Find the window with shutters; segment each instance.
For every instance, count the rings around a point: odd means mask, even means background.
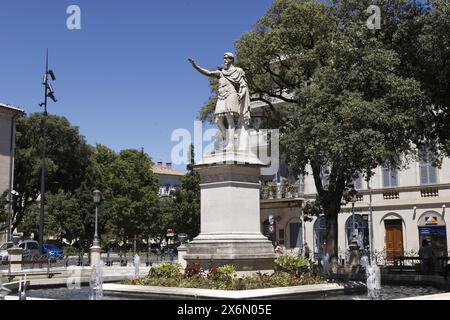
[[[383,188],[387,188],[396,187],[399,185],[398,182],[398,170],[394,168],[388,168],[384,167],[386,168],[382,168],[382,174]]]
[[[427,148],[422,148],[419,152],[419,165],[420,183],[421,185],[428,184],[433,184],[438,182],[437,175],[438,174],[437,167],[432,164],[435,159],[434,154]]]

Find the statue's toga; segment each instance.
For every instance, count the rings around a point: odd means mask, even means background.
[[[221,133],[223,139],[227,139],[227,145],[224,150],[234,150],[235,146],[235,130],[243,129],[246,130],[249,125],[251,117],[250,114],[250,98],[244,71],[240,68],[234,66],[234,55],[228,52],[224,54],[224,67],[214,71],[210,71],[199,67],[193,59],[188,59],[192,66],[201,73],[209,77],[215,77],[219,79],[218,96],[215,112],[215,121]]]

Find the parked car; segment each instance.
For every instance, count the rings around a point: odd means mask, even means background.
[[[44,244],[43,247],[43,254],[47,254],[52,258],[62,259],[64,258],[64,254],[63,250],[57,247],[56,245],[52,244]]]
[[[40,256],[41,254],[39,251],[39,244],[37,241],[31,240],[24,240],[19,243],[19,247],[23,249],[23,251],[22,255],[30,259],[32,259]]]
[[[7,261],[8,259],[8,251],[6,251],[14,246],[13,242],[5,242],[0,248],[0,261]]]
[[[58,240],[57,240],[50,239],[45,241],[45,244],[53,245],[60,249],[62,249],[66,246],[67,246],[69,245],[65,243]]]

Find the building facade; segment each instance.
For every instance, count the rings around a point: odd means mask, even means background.
[[[159,162],[153,165],[153,173],[157,174],[159,178],[160,187],[159,192],[159,197],[165,197],[170,196],[173,191],[177,188],[181,186],[181,178],[186,174],[185,172],[173,169],[172,164],[168,163],[164,164],[163,162]]]
[[[427,239],[438,256],[448,256],[450,247],[450,236],[446,226],[450,224],[450,216],[447,212],[450,205],[450,158],[444,158],[440,168],[433,166],[433,156],[425,150],[417,150],[417,161],[412,161],[406,169],[400,170],[378,167],[370,183],[370,190],[362,176],[353,182],[358,193],[353,211],[351,203],[342,207],[338,219],[338,243],[340,260],[345,261],[349,255],[348,246],[354,233],[364,255],[368,253],[372,239],[374,252],[381,262],[392,261],[394,256],[409,255],[417,255],[423,239]],[[315,258],[319,259],[323,256],[326,230],[326,222],[323,216],[304,220],[302,209],[306,202],[315,200],[317,194],[312,173],[302,178],[291,177],[282,163],[278,174],[272,177],[261,177],[263,184],[261,192],[261,230],[265,235],[289,249],[300,250],[306,242]],[[262,114],[265,104],[260,102],[252,103],[252,116],[260,116],[263,123],[265,118]],[[284,103],[274,99],[273,103],[279,108],[283,108]],[[275,228],[269,228],[269,217],[273,217]]]
[[[446,227],[450,222],[450,218],[446,211],[450,204],[450,158],[444,158],[441,168],[434,167],[429,159],[422,159],[412,163],[406,170],[394,170],[386,168],[377,168],[369,189],[366,182],[361,177],[355,181],[355,187],[358,192],[353,210],[350,203],[342,207],[338,220],[338,239],[340,260],[345,261],[348,256],[348,246],[354,233],[363,254],[369,253],[371,235],[375,253],[380,260],[392,261],[395,256],[408,255],[416,255],[424,239],[428,240],[438,256],[447,256],[450,248],[450,237]],[[316,189],[312,175],[306,176],[299,185],[298,194],[283,194],[282,184],[274,182],[273,195],[268,195],[262,190],[261,211],[261,228],[264,233],[287,248],[302,248],[306,241],[317,260],[323,255],[326,230],[325,216],[315,217],[310,221],[303,221],[302,208],[305,202],[316,199]],[[275,221],[275,231],[270,235],[267,230],[269,216],[273,216]],[[370,206],[372,210],[372,221],[370,221]],[[372,226],[373,234],[369,234]]]
[[[24,114],[23,110],[17,107],[3,103],[0,103],[0,194],[3,194],[5,191],[10,189],[13,184],[14,161],[15,147],[15,131],[16,121],[18,117]],[[0,243],[7,240],[7,224],[0,225]],[[8,213],[10,208],[0,208],[1,210],[5,209]]]

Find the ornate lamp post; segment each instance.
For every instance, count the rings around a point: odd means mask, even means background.
[[[101,250],[100,243],[98,235],[98,208],[100,203],[102,199],[102,194],[99,190],[95,190],[94,193],[93,200],[95,204],[96,208],[95,213],[95,232],[94,236],[93,245],[91,248],[91,263],[92,265],[96,265],[100,262],[101,258]]]
[[[349,245],[350,253],[350,266],[359,266],[360,262],[360,248],[356,238],[356,230],[355,213],[354,211],[355,203],[357,199],[358,192],[352,186],[352,189],[348,192],[349,200],[352,204],[352,239]]]

